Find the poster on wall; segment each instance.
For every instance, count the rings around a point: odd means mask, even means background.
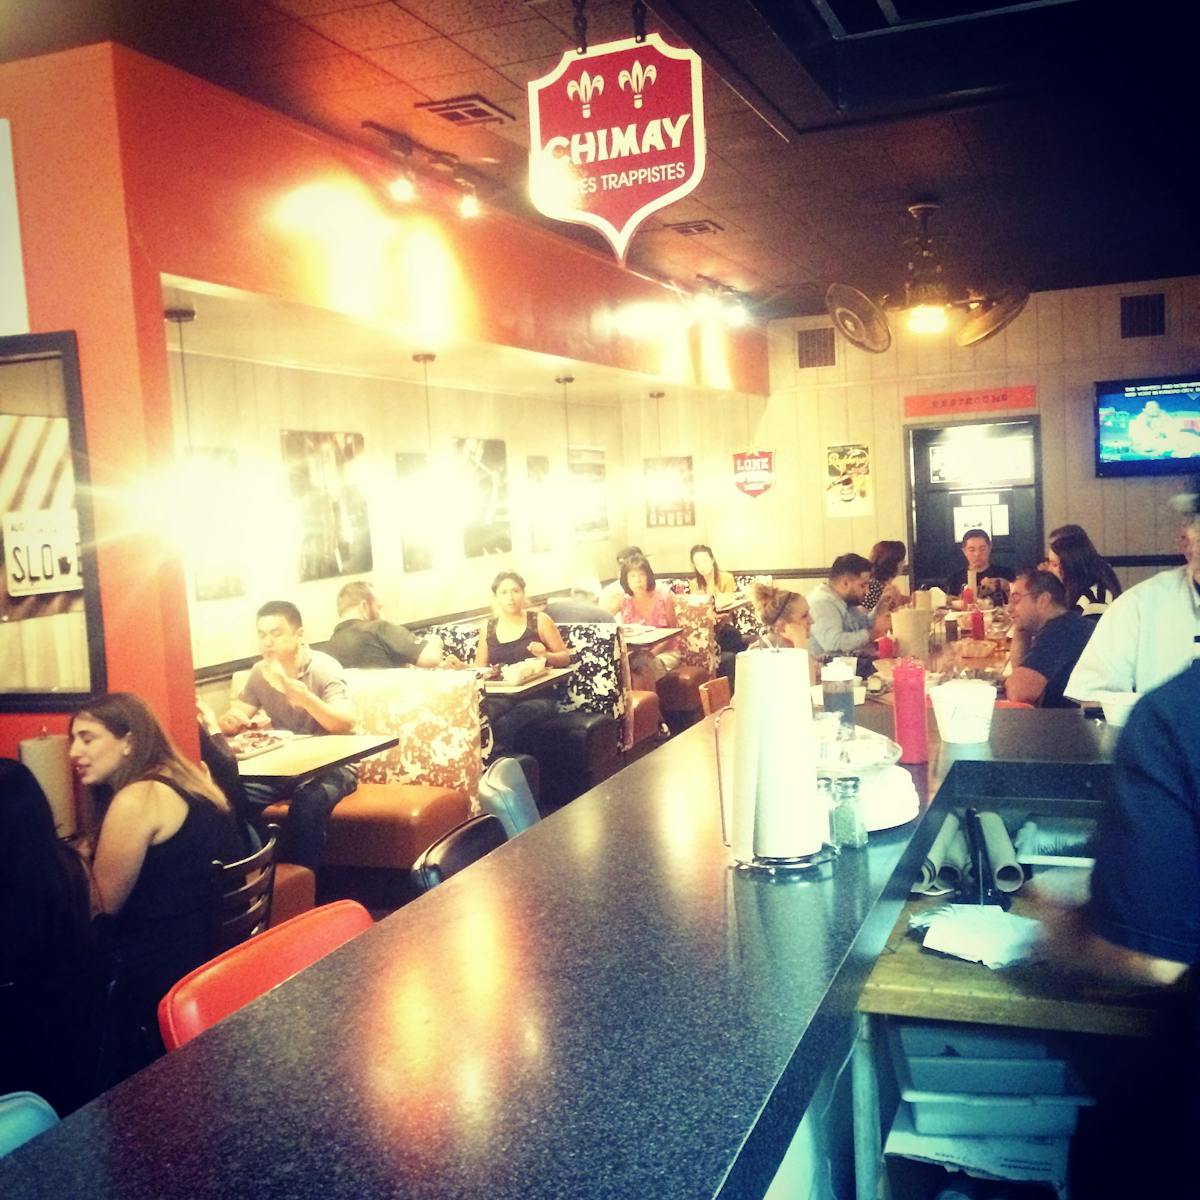
[[[455,460],[450,494],[462,503],[464,552],[467,558],[510,552],[512,548],[511,528],[508,504],[506,445],[501,439],[461,438],[453,442]]]
[[[744,494],[753,498],[762,495],[774,485],[775,477],[774,450],[750,450],[733,453],[733,467],[735,487]]]
[[[691,456],[670,456],[644,459],[644,473],[646,504],[646,524],[648,528],[695,526],[695,511],[693,481],[693,460]]]
[[[431,527],[429,517],[430,498],[434,493],[427,454],[420,452],[397,452],[396,465],[399,482],[398,520],[400,539],[401,566],[404,573],[412,573],[431,569],[434,564]]]
[[[869,515],[873,512],[873,487],[871,475],[869,445],[862,443],[828,445],[825,497],[825,512],[827,517],[851,517]]]
[[[601,447],[570,446],[568,450],[568,464],[570,495],[570,511],[572,515],[576,542],[604,541],[609,537],[607,506],[605,450]]]
[[[550,458],[543,455],[531,455],[526,458],[527,492],[527,509],[529,514],[531,550],[535,553],[544,553],[552,550],[553,540],[552,516],[554,509],[550,486]]]
[[[297,504],[300,518],[299,578],[302,582],[370,571],[373,562],[366,500],[361,483],[363,440],[362,434],[283,430],[281,436],[284,464],[290,491]]]
[[[0,527],[0,557],[4,561],[0,579],[0,621],[30,619],[83,609],[74,477],[70,459],[68,418],[0,413],[0,493],[5,507]]]
[[[188,566],[193,576],[195,597],[198,602],[242,596],[247,592],[241,561],[227,532],[241,528],[243,478],[239,475],[236,451],[230,448],[198,448],[191,451],[191,460],[195,478],[204,480],[205,502],[196,515],[197,530],[190,530],[186,550]]]

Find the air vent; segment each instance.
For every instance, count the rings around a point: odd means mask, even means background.
[[[723,232],[723,226],[710,219],[700,219],[673,223],[666,223],[663,227],[686,237],[690,237],[705,234],[713,234]]]
[[[475,125],[512,123],[516,118],[482,95],[472,94],[443,99],[416,103],[414,107],[440,117],[459,127]]]
[[[836,354],[834,330],[831,326],[809,329],[802,329],[797,332],[798,365],[801,369],[832,366],[836,365]]]
[[[1158,336],[1165,335],[1165,295],[1161,293],[1139,295],[1120,297],[1120,326],[1122,339]]]

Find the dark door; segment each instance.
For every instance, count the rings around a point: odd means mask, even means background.
[[[983,528],[993,537],[992,561],[1020,570],[1035,566],[1044,558],[1040,477],[1040,439],[1037,419],[909,429],[908,464],[912,577],[915,586],[939,585],[964,562],[960,547],[962,535],[971,528]]]

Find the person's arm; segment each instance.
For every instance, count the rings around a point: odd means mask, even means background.
[[[416,666],[422,668],[431,668],[440,666],[446,655],[443,640],[437,635],[430,635],[426,640],[416,660]]]
[[[229,708],[218,720],[219,730],[230,737],[249,727],[252,719],[258,710],[255,706],[239,699],[231,701]]]
[[[1024,665],[1033,641],[1028,631],[1014,627],[1010,651],[1010,675],[1005,678],[1005,694],[1009,700],[1036,705],[1040,702],[1048,683],[1048,678],[1033,666]]]
[[[530,653],[535,657],[543,658],[550,667],[565,667],[570,664],[571,656],[562,639],[560,632],[551,618],[545,612],[538,612],[537,617],[537,626],[540,642],[532,642],[529,646]]]
[[[157,785],[148,781],[140,781],[124,787],[112,798],[102,823],[92,869],[92,883],[97,911],[110,914],[117,914],[124,905],[136,882],[149,847],[160,826],[160,819],[153,793]]]
[[[407,627],[386,622],[380,622],[376,629],[377,634],[387,648],[390,655],[396,662],[424,668],[436,667],[440,664],[444,655],[444,648],[441,638],[436,635],[432,635],[422,643]]]
[[[1067,683],[1063,693],[1069,698],[1078,701],[1094,700],[1101,691],[1135,691],[1136,666],[1139,638],[1139,615],[1136,592],[1129,592],[1115,600],[1100,618]]]
[[[327,687],[322,696],[318,696],[301,680],[286,676],[282,679],[284,695],[290,704],[308,713],[327,733],[342,734],[351,732],[353,728],[353,712],[344,691],[344,684],[337,688]]]

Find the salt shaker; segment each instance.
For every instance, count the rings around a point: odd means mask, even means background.
[[[832,835],[834,844],[840,848],[864,848],[868,843],[868,834],[863,818],[860,800],[860,779],[855,776],[844,776],[835,780],[833,785],[834,807],[832,823]]]

